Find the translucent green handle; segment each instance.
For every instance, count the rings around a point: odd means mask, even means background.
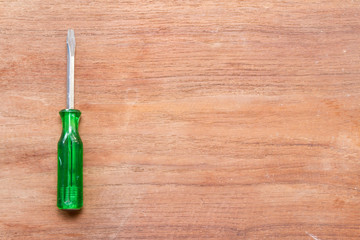
[[[79,121],[81,113],[79,110],[71,109],[64,109],[59,112],[62,120],[62,134],[58,143],[58,172],[57,195],[57,205],[59,209],[66,209],[73,210],[80,209],[83,205],[83,145],[78,130]]]

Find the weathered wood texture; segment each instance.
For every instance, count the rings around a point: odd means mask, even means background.
[[[90,3],[83,1],[0,1],[0,233],[1,239],[307,239],[357,239],[360,235],[360,18],[360,1],[246,1],[232,0],[210,1],[101,1]],[[68,28],[74,28],[77,42],[75,75],[76,83],[76,107],[83,112],[80,129],[84,145],[84,186],[85,208],[78,214],[69,214],[56,209],[56,149],[62,126],[57,112],[65,107],[66,79],[66,36]]]

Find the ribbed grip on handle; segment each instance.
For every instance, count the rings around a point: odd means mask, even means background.
[[[71,210],[80,209],[83,205],[83,145],[78,130],[79,121],[81,113],[79,110],[71,109],[64,109],[59,112],[62,120],[62,125],[63,127],[61,136],[58,143],[58,172],[57,195],[57,205],[59,209],[66,209]]]

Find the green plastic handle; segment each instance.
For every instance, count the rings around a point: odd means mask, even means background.
[[[79,110],[71,109],[64,109],[59,112],[62,120],[62,133],[58,143],[58,172],[57,195],[57,205],[59,209],[77,210],[83,206],[83,145],[78,130],[79,121],[81,113]]]

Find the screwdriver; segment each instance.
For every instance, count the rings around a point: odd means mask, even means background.
[[[75,47],[75,37],[73,29],[69,29],[68,31],[66,43],[67,43],[67,108],[62,110],[59,112],[62,122],[62,133],[58,143],[58,170],[57,193],[57,205],[59,209],[68,210],[79,210],[83,205],[83,144],[78,131],[79,121],[81,113],[79,110],[74,109],[74,69]]]

